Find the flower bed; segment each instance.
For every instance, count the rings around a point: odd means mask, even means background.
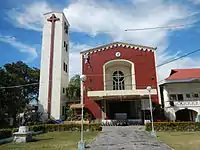
[[[56,132],[65,131],[80,131],[81,127],[81,125],[79,124],[43,124],[39,125],[34,125],[29,127],[29,130],[32,131],[36,132],[39,131],[47,132],[51,132],[58,131]],[[10,128],[6,129],[0,129],[0,139],[11,137],[13,132],[15,132],[19,129],[13,128]],[[102,129],[101,125],[99,124],[101,123],[94,123],[90,124],[84,124],[84,131],[101,131]]]
[[[187,131],[185,132],[192,131],[200,131],[200,122],[154,122],[154,127],[155,131]],[[151,131],[151,123],[146,123],[146,131]]]

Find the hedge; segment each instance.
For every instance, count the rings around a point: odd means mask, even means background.
[[[67,131],[80,131],[81,129],[81,125],[79,124],[39,124],[41,125],[37,125],[29,126],[29,130],[32,131],[36,132],[39,131],[47,132],[51,132],[58,131],[56,132]],[[0,129],[0,139],[11,137],[13,132],[17,132],[19,130],[15,128],[9,128],[7,129]],[[84,124],[84,131],[101,131],[102,129],[101,125],[99,124],[101,123],[93,123],[89,124]]]
[[[200,122],[154,122],[154,130],[157,131],[183,131],[187,132],[192,131],[200,131]],[[151,123],[147,123],[146,126],[146,131],[151,131]]]

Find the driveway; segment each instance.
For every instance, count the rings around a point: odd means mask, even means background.
[[[86,150],[172,150],[167,145],[161,142],[160,142],[155,138],[151,137],[150,134],[145,131],[144,132],[144,127],[138,126],[105,126],[104,128],[103,126],[103,131],[92,143],[88,144]]]

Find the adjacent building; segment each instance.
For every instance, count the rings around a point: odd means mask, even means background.
[[[198,69],[172,69],[170,74],[168,78],[166,78],[164,83],[160,85],[161,93],[161,98],[162,104],[165,110],[165,114],[168,118],[169,120],[174,121],[195,121],[200,113],[200,68]]]
[[[105,120],[124,119],[128,119],[137,121],[142,122],[147,114],[145,114],[146,111],[149,112],[149,101],[148,92],[146,89],[147,85],[152,87],[151,93],[152,101],[159,104],[159,94],[157,82],[157,72],[156,67],[155,52],[156,48],[145,46],[119,42],[112,43],[84,51],[81,52],[82,64],[82,74],[86,75],[87,78],[83,86],[82,92],[84,100],[84,105],[91,113],[95,118]]]

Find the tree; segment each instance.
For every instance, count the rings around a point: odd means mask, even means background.
[[[76,76],[73,76],[70,80],[69,84],[66,90],[66,95],[68,99],[68,101],[75,102],[76,100],[80,100],[80,93],[81,95],[80,88],[80,76],[78,75],[74,75]]]
[[[0,87],[1,107],[0,110],[1,120],[3,115],[7,114],[7,117],[12,117],[14,120],[14,126],[16,122],[16,117],[18,113],[23,112],[23,111],[25,107],[30,101],[34,100],[38,101],[39,85],[39,77],[40,72],[39,69],[30,67],[24,63],[20,61],[19,62],[13,63],[5,64],[3,68],[0,68]],[[33,85],[23,86],[17,86],[15,85],[26,85],[29,84],[33,84]],[[12,88],[1,88],[2,87],[10,87]],[[34,84],[32,83],[38,83],[38,84]],[[11,86],[16,86],[15,88]]]

